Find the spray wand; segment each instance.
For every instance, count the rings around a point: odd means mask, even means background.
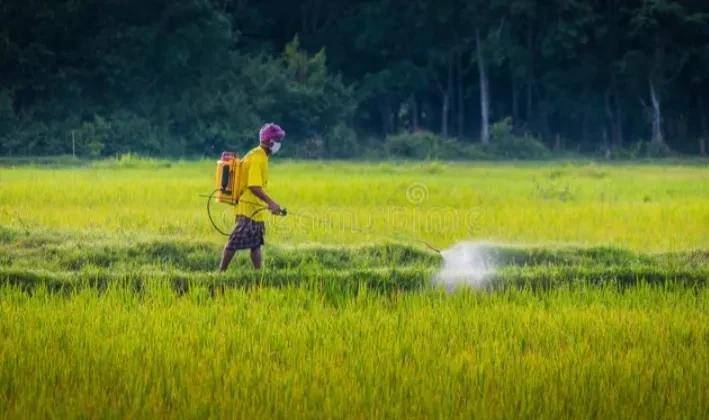
[[[215,189],[208,197],[207,206],[207,211],[209,219],[214,229],[221,234],[225,236],[231,235],[219,228],[213,218],[211,212],[211,207],[212,199],[219,189]],[[289,212],[286,208],[283,208],[278,215],[285,216],[289,214],[296,217],[307,218],[321,224],[327,224],[328,222],[316,216]],[[429,249],[441,255],[441,250],[424,240],[400,234],[398,235],[411,242],[417,242],[423,244]],[[402,239],[394,236],[373,232],[358,228],[354,226],[349,226],[352,230],[362,234],[367,234],[377,236],[381,238],[398,240]],[[243,200],[237,200],[239,201],[228,204],[235,205],[240,201],[244,203],[250,204],[258,206],[254,212],[249,216],[252,218],[256,214],[269,208],[260,203]]]

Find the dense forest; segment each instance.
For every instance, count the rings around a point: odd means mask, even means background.
[[[435,1],[351,0],[1,0],[0,5],[0,155],[55,155],[104,156],[130,152],[153,155],[208,155],[229,147],[241,150],[254,142],[261,123],[275,120],[288,131],[286,153],[299,157],[403,156],[408,157],[538,157],[550,151],[624,157],[673,153],[699,155],[706,153],[709,80],[709,2],[705,0],[439,0]]]

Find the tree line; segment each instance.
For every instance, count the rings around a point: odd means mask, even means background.
[[[708,134],[706,93],[709,89],[709,4],[704,0],[409,0],[304,0],[299,2],[267,0],[3,0],[0,11],[0,155],[68,154],[98,156],[129,152],[159,155],[200,155],[251,145],[262,121],[278,121],[287,129],[293,157],[349,157],[380,153],[382,141],[391,154],[413,153],[407,143],[421,145],[426,156],[433,146],[463,152],[468,144],[506,153],[531,144],[547,149],[610,155],[635,150],[674,151],[705,155]]]

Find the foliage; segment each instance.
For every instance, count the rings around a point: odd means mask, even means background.
[[[413,133],[404,133],[388,136],[385,143],[385,150],[389,156],[412,159],[485,160],[510,159],[546,159],[552,156],[551,152],[538,140],[528,134],[521,136],[515,135],[512,131],[511,118],[506,118],[492,125],[491,130],[491,143],[487,145],[478,144],[467,145],[455,139],[445,139],[431,132],[421,131]]]
[[[649,158],[661,158],[670,157],[676,154],[668,147],[666,143],[648,142],[640,142],[638,148],[641,154]]]
[[[368,156],[379,151],[369,140],[418,130],[456,138],[463,144],[480,137],[478,56],[474,40],[480,34],[481,55],[488,73],[493,119],[512,115],[512,132],[531,141],[507,138],[490,149],[472,147],[457,156],[522,158],[544,155],[531,138],[549,144],[562,137],[568,150],[598,151],[633,147],[628,139],[664,139],[666,146],[685,155],[699,152],[696,138],[708,138],[705,101],[698,92],[708,91],[709,10],[704,2],[667,0],[594,2],[587,0],[541,2],[537,0],[421,2],[406,5],[382,0],[291,3],[267,0],[256,3],[206,0],[82,1],[4,0],[0,12],[0,155],[70,154],[72,133],[81,132],[79,152],[84,156],[107,156],[129,152],[163,156],[214,155],[223,149],[244,149],[253,143],[260,124],[274,120],[285,126],[291,146],[283,153],[314,158]],[[666,154],[664,146],[654,146],[642,156]],[[660,121],[658,130],[651,130],[653,120]],[[658,107],[652,104],[650,84]]]
[[[275,99],[278,110],[265,110],[261,115],[270,115],[287,127],[294,138],[303,138],[308,136],[332,134],[351,136],[343,132],[343,124],[347,124],[351,118],[354,107],[351,88],[344,85],[339,77],[327,75],[325,50],[321,50],[313,56],[309,56],[305,51],[301,50],[297,36],[292,42],[286,45],[283,59],[284,75],[282,95],[276,94]]]
[[[360,156],[363,148],[358,141],[355,131],[345,124],[343,123],[337,123],[326,136],[327,150],[327,156],[337,158],[350,158]]]
[[[666,143],[661,143],[649,141],[639,141],[628,145],[628,147],[614,147],[609,149],[604,155],[606,158],[619,160],[638,159],[648,159],[669,158],[677,156],[677,153],[670,149]]]
[[[491,156],[503,159],[542,159],[551,157],[551,153],[548,149],[541,141],[526,133],[522,137],[513,133],[512,119],[508,117],[493,124],[490,131],[490,144],[482,148]]]
[[[385,150],[389,156],[413,159],[459,159],[464,158],[462,144],[453,139],[446,139],[439,136],[437,134],[425,131],[410,133],[403,133],[386,137]]]

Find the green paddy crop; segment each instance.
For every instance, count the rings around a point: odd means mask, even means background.
[[[268,241],[275,244],[300,245],[304,243],[343,245],[421,238],[443,248],[463,239],[480,239],[517,244],[610,245],[642,251],[676,251],[709,247],[709,171],[702,165],[555,163],[530,164],[390,163],[319,163],[279,162],[276,158],[271,169],[270,191],[293,215],[274,219],[269,225]],[[205,214],[205,195],[213,189],[214,161],[171,163],[139,160],[131,164],[100,162],[79,167],[43,166],[0,167],[0,224],[30,228],[43,227],[64,230],[88,230],[115,234],[117,238],[146,233],[218,242],[222,240],[211,228]]]
[[[705,289],[639,286],[622,292],[611,287],[578,288],[541,294],[525,290],[491,294],[465,293],[445,295],[435,291],[385,296],[364,291],[334,307],[318,293],[301,287],[232,289],[212,298],[204,287],[179,296],[157,282],[139,294],[118,287],[99,294],[89,288],[67,297],[36,288],[32,295],[6,286],[0,293],[0,407],[6,417],[92,417],[387,418],[609,418],[701,418],[706,414],[709,365],[709,298]]]
[[[242,252],[225,275],[215,272],[224,238],[212,230],[203,207],[212,188],[213,162],[126,159],[91,162],[0,163],[0,417],[256,418],[704,418],[709,409],[709,170],[702,164],[498,163],[494,164],[274,162],[269,190],[292,213],[268,221],[264,271],[252,270]],[[441,256],[422,245],[417,238],[444,248],[462,240],[480,241],[495,268],[482,289],[447,293],[430,285],[442,262]]]

